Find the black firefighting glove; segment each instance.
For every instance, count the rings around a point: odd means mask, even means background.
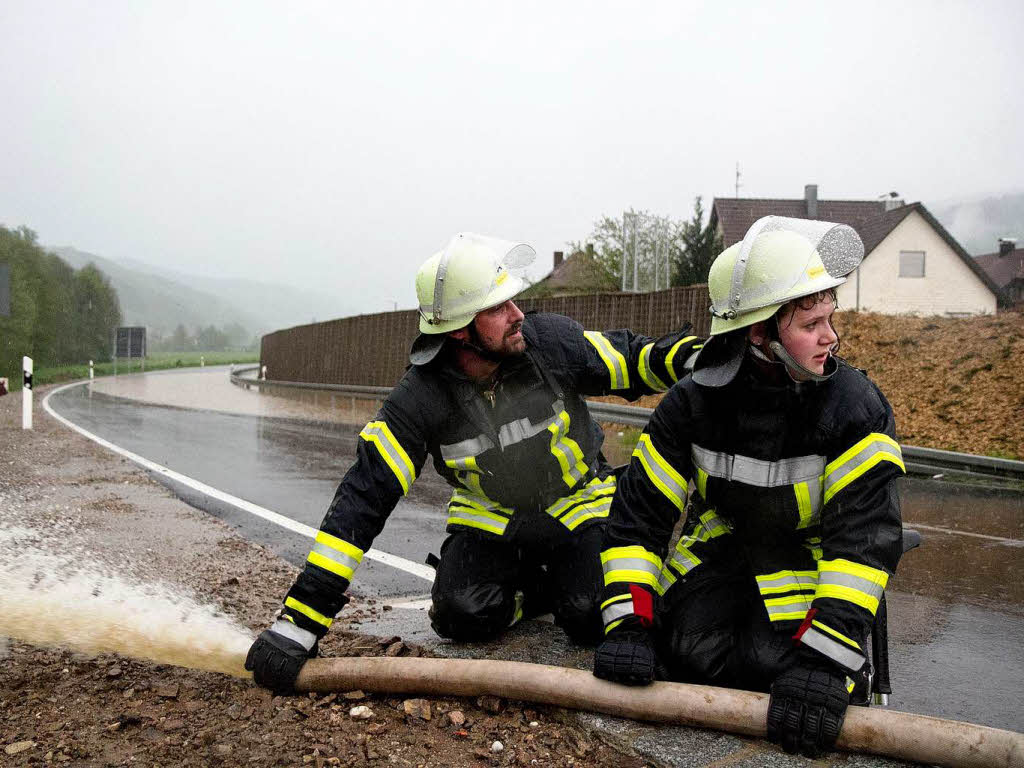
[[[246,657],[245,668],[253,672],[255,682],[261,686],[268,688],[278,695],[291,695],[295,693],[294,685],[300,671],[306,660],[317,655],[318,639],[313,633],[301,628],[282,618],[277,620],[273,626],[260,634],[254,642]]]
[[[594,675],[599,678],[626,685],[638,686],[651,684],[655,676],[656,656],[649,629],[641,623],[639,619],[631,617],[607,634],[604,640],[595,651],[594,664]]]
[[[769,740],[779,744],[790,754],[800,753],[812,759],[833,748],[841,730],[849,700],[846,672],[825,657],[808,649],[801,651],[797,662],[778,676],[772,685],[767,718],[767,735]]]

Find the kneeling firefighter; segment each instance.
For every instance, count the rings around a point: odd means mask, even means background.
[[[602,430],[590,416],[584,396],[614,393],[629,399],[665,389],[681,375],[701,340],[682,331],[656,340],[624,330],[593,332],[564,316],[521,313],[512,299],[525,285],[510,269],[526,265],[535,253],[531,247],[464,232],[421,266],[416,278],[421,333],[413,344],[407,371],[360,434],[356,460],[340,484],[300,575],[286,596],[280,618],[254,642],[245,662],[258,683],[279,692],[291,692],[301,667],[347,601],[345,592],[360,562],[401,497],[408,493],[429,455],[437,472],[453,489],[448,508],[447,533],[436,568],[430,616],[433,629],[442,637],[477,641],[493,637],[526,614],[553,611],[556,622],[577,642],[594,644],[600,639],[601,539],[616,482],[601,452]]]
[[[895,480],[904,470],[890,405],[866,375],[835,356],[839,340],[832,324],[837,288],[863,259],[863,244],[850,226],[769,216],[755,223],[742,240],[719,255],[710,269],[711,337],[699,354],[692,374],[670,390],[654,412],[613,501],[601,557],[604,571],[603,618],[607,637],[596,653],[594,672],[599,677],[632,685],[651,682],[658,654],[671,680],[771,691],[767,722],[768,737],[789,751],[814,756],[835,745],[855,683],[867,679],[866,643],[882,593],[902,553],[902,530]],[[674,551],[667,550],[674,525],[686,509],[686,523]],[[690,481],[697,489],[686,506]]]

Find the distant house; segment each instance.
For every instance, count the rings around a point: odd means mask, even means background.
[[[978,256],[975,261],[985,272],[1000,291],[999,302],[1001,306],[1024,306],[1024,249],[1016,247],[1016,241],[1012,239],[1000,239],[998,252]]]
[[[763,216],[774,215],[838,222],[854,227],[864,242],[865,258],[861,265],[838,290],[840,308],[894,314],[947,315],[990,314],[996,312],[999,287],[920,202],[907,205],[895,196],[882,200],[818,200],[817,185],[806,185],[804,199],[714,198],[710,219],[721,235],[725,246],[741,241],[750,225]]]
[[[620,290],[619,282],[603,268],[594,255],[592,245],[588,245],[586,251],[578,251],[565,258],[562,251],[554,252],[553,269],[550,274],[522,292],[520,296],[524,298],[542,298],[582,294],[613,292]]]

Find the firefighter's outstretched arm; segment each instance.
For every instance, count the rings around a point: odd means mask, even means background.
[[[285,597],[283,609],[274,624],[259,636],[248,653],[245,667],[253,672],[256,682],[280,694],[292,693],[295,680],[306,659],[316,655],[319,640],[328,630],[336,615],[348,601],[345,593],[363,557],[401,497],[408,492],[419,473],[427,455],[423,426],[414,409],[401,406],[407,392],[400,383],[384,403],[376,418],[362,429],[357,442],[357,458],[343,479],[321,525],[302,571]]]
[[[695,352],[701,348],[704,339],[693,334],[689,323],[678,331],[656,338],[647,337],[628,330],[585,331],[574,321],[569,335],[577,350],[573,366],[579,391],[586,395],[617,395],[629,400],[634,400],[643,395],[664,392],[687,373]]]

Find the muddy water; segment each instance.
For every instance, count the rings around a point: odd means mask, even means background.
[[[8,526],[0,530],[0,635],[45,647],[60,647],[87,654],[115,653],[128,657],[246,677],[243,660],[253,638],[247,629],[191,595],[167,584],[140,584],[90,562],[91,554],[83,549],[57,547],[53,541],[43,542],[37,530]]]

